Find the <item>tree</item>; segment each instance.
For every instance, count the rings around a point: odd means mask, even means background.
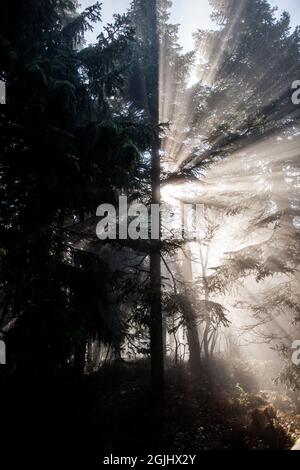
[[[297,157],[297,132],[300,112],[291,102],[291,85],[299,69],[299,28],[290,33],[288,15],[284,14],[278,22],[274,17],[273,11],[267,2],[217,2],[212,2],[218,29],[211,31],[200,31],[195,35],[197,49],[200,56],[198,68],[200,81],[191,88],[178,87],[177,91],[181,97],[180,113],[170,112],[176,122],[167,135],[166,146],[170,151],[173,160],[171,173],[166,178],[166,182],[175,185],[196,177],[200,179],[189,202],[201,204],[224,214],[224,221],[235,215],[242,225],[249,226],[249,231],[243,230],[236,234],[237,243],[247,243],[243,237],[262,237],[258,227],[263,228],[254,214],[260,212],[267,225],[271,223],[272,209],[275,217],[289,218],[289,226],[292,227],[293,218],[298,216],[297,208],[291,209],[290,204],[298,198],[291,186],[285,180],[298,172]],[[284,245],[291,246],[285,237],[274,246],[268,236],[263,245],[253,246],[253,258],[249,246],[231,255],[228,260],[221,261],[215,275],[202,273],[201,286],[206,298],[200,309],[206,310],[208,304],[207,291],[216,294],[231,282],[238,282],[239,275],[249,276],[258,268],[258,280],[279,272],[289,273],[290,264],[285,255]],[[210,314],[204,332],[204,341],[207,357],[209,353],[208,342],[213,342],[214,327],[210,333]],[[271,88],[267,76],[277,77]],[[263,48],[258,47],[262,40],[267,45]],[[221,326],[224,310],[217,309],[221,314]],[[274,251],[280,259],[275,260]]]
[[[291,102],[291,85],[299,69],[299,28],[290,33],[288,14],[284,14],[279,21],[274,20],[273,12],[267,2],[219,2],[212,2],[215,9],[214,17],[219,27],[216,31],[199,32],[196,37],[204,58],[199,68],[200,77],[206,77],[206,84],[200,83],[193,88],[194,120],[186,132],[189,139],[190,157],[181,162],[181,168],[189,168],[192,172],[212,162],[216,164],[206,172],[206,183],[216,190],[214,195],[208,190],[194,196],[194,200],[218,209],[223,208],[225,214],[235,214],[243,228],[235,236],[238,247],[225,257],[209,280],[212,290],[229,293],[227,286],[238,291],[242,279],[249,281],[255,277],[260,284],[255,302],[244,302],[245,307],[252,311],[253,320],[251,329],[259,334],[264,342],[279,341],[285,337],[285,348],[292,341],[286,325],[284,331],[275,323],[281,323],[277,315],[289,304],[289,320],[295,322],[293,308],[297,303],[294,292],[297,288],[298,250],[297,246],[298,230],[297,226],[298,208],[295,202],[298,197],[295,180],[299,170],[299,159],[298,146],[299,110]],[[270,87],[266,76],[276,76],[274,86]],[[263,39],[266,48],[257,47]],[[266,283],[272,278],[271,289]],[[261,291],[265,282],[265,292]]]
[[[1,324],[7,335],[13,357],[10,363],[19,370],[33,369],[33,373],[60,374],[75,362],[76,369],[81,373],[84,366],[87,341],[90,336],[98,336],[105,342],[114,342],[115,337],[120,337],[119,331],[109,327],[105,312],[110,310],[110,297],[115,284],[108,265],[99,256],[99,248],[90,248],[96,238],[94,233],[92,242],[88,241],[87,228],[92,226],[91,216],[101,202],[115,202],[116,194],[125,188],[135,188],[134,176],[140,155],[138,145],[148,147],[149,132],[135,115],[124,112],[126,105],[122,100],[124,61],[128,56],[133,38],[132,27],[126,17],[117,16],[114,23],[101,33],[97,44],[87,48],[82,47],[83,33],[101,18],[101,6],[97,3],[80,14],[76,14],[76,2],[46,1],[19,4],[15,11],[11,3],[5,1],[1,18],[1,55],[4,59],[1,78],[6,81],[8,92],[8,102],[1,113],[2,205]],[[111,106],[113,96],[117,98],[115,108]]]
[[[158,14],[160,6],[156,0],[146,1],[133,1],[131,15],[132,21],[135,27],[138,47],[137,56],[137,63],[133,67],[134,73],[138,72],[139,85],[143,82],[144,88],[140,94],[135,92],[131,95],[132,83],[136,80],[135,76],[129,76],[129,94],[145,112],[156,131],[153,141],[151,152],[150,184],[151,188],[151,204],[160,206],[161,200],[160,188],[161,179],[159,124],[159,21]],[[154,396],[159,399],[163,397],[164,383],[164,364],[163,341],[162,312],[161,262],[161,235],[158,240],[152,240],[150,250],[150,343],[152,378]],[[161,234],[161,223],[159,219],[159,233]]]

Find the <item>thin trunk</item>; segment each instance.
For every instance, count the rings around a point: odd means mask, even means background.
[[[201,365],[200,350],[200,345],[196,321],[192,312],[190,315],[185,315],[190,318],[186,318],[187,326],[187,336],[189,348],[189,356],[190,366],[193,373],[199,373]],[[189,304],[188,309],[191,309],[191,306]]]
[[[178,340],[176,334],[176,332],[173,333],[173,334],[175,345],[175,364],[177,367],[178,363]]]
[[[205,310],[206,324],[204,329],[203,338],[203,345],[204,353],[206,361],[209,361],[210,357],[210,352],[209,347],[210,341],[209,336],[211,329],[211,320],[210,313],[208,310],[209,292],[207,282],[207,270],[209,254],[209,244],[206,248],[205,256],[203,253],[201,243],[199,249],[200,258],[202,274],[203,283],[204,287],[205,303]]]
[[[186,286],[186,301],[184,307],[184,313],[185,321],[187,328],[187,337],[189,349],[190,360],[190,366],[193,373],[197,373],[200,371],[201,363],[201,351],[199,337],[198,333],[197,320],[196,315],[193,307],[189,299],[190,291],[189,293],[188,288],[191,284],[193,275],[192,270],[191,253],[188,247],[184,250],[183,257],[183,274]]]
[[[219,337],[217,329],[215,329],[213,334],[212,339],[211,345],[210,352],[211,357],[213,358],[217,343],[218,337]]]
[[[193,271],[191,257],[191,251],[188,243],[183,251],[182,264],[183,262],[183,276],[185,284],[186,290],[186,300],[184,308],[184,315],[185,321],[187,328],[187,338],[189,350],[189,360],[191,369],[193,373],[197,373],[200,371],[201,363],[201,350],[198,331],[196,315],[193,307],[189,299],[190,294],[188,289],[191,285],[193,280]],[[183,225],[185,228],[187,225],[187,221],[183,219],[186,215],[184,212],[184,207],[181,203],[181,211],[182,215]],[[185,236],[184,232],[182,236]]]
[[[162,325],[163,343],[163,356],[164,364],[166,364],[167,354],[167,335],[168,331],[167,326],[167,320],[165,315],[163,313],[162,316]]]
[[[203,339],[203,347],[206,361],[207,360],[209,360],[209,341],[208,337],[210,329],[210,325],[208,319],[206,325],[204,332]]]

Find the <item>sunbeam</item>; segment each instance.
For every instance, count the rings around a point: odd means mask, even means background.
[[[49,459],[69,467],[82,460],[87,468],[95,465],[123,465],[130,469],[142,464],[165,466],[203,463],[204,450],[294,450],[300,448],[300,30],[300,0],[0,0],[0,321],[1,463],[7,453],[11,468],[19,456],[22,466]],[[266,461],[270,467],[272,456],[286,468],[294,453],[266,453]],[[251,453],[252,467],[261,462],[263,453]]]

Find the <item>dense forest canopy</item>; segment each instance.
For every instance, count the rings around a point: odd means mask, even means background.
[[[272,364],[269,376],[289,395],[292,405],[299,407],[300,365],[292,359],[294,341],[300,340],[299,292],[300,168],[300,107],[292,101],[292,85],[300,76],[300,26],[293,30],[286,12],[278,19],[267,0],[211,0],[213,29],[194,31],[194,50],[185,54],[179,42],[179,26],[170,22],[171,0],[133,0],[126,14],[115,15],[111,24],[103,24],[101,2],[81,10],[76,0],[2,0],[0,20],[0,79],[6,87],[6,104],[0,107],[1,204],[0,293],[0,332],[7,349],[7,365],[1,381],[8,384],[12,378],[53,381],[93,376],[111,364],[150,364],[156,418],[161,419],[169,374],[184,369],[193,384],[201,380],[213,388],[214,376],[230,369],[240,406],[251,400],[235,375],[240,366],[233,362],[257,360],[262,368]],[[133,240],[126,236],[102,241],[97,235],[97,210],[103,203],[118,208],[120,197],[127,197],[128,204],[142,204],[150,214],[152,205],[161,205],[157,239]],[[94,44],[86,43],[85,34],[93,29],[99,33]],[[281,439],[278,447],[288,447],[292,442]],[[292,436],[292,440],[300,435],[298,427]],[[267,413],[266,421],[276,419]]]

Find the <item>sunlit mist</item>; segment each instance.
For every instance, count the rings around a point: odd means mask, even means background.
[[[160,62],[160,122],[167,124],[162,138],[163,154],[163,167],[166,172],[176,173],[179,169],[189,171],[198,181],[173,181],[167,178],[162,189],[163,200],[173,213],[173,227],[169,219],[165,224],[170,231],[183,222],[179,216],[183,204],[203,206],[204,216],[196,228],[196,240],[184,242],[177,259],[170,260],[174,276],[184,285],[194,289],[197,284],[200,288],[200,303],[208,306],[210,301],[225,307],[230,323],[222,326],[227,336],[231,334],[240,345],[248,346],[256,356],[259,349],[262,358],[269,356],[264,340],[288,339],[292,331],[283,311],[274,309],[268,320],[259,316],[265,293],[284,292],[298,281],[292,273],[282,269],[282,253],[276,253],[276,246],[285,239],[285,246],[292,246],[299,230],[300,198],[300,139],[299,132],[289,122],[296,110],[289,105],[290,87],[298,65],[279,74],[276,71],[284,65],[285,57],[264,59],[265,52],[254,51],[247,59],[247,70],[235,70],[230,58],[242,53],[243,27],[249,14],[249,1],[238,1],[230,13],[230,22],[224,22],[225,13],[211,18],[210,30],[194,32],[195,54],[181,53],[180,74],[176,68],[172,55],[167,55],[165,44],[169,39],[167,30],[162,32]],[[240,262],[248,251],[249,261],[254,248],[263,257],[273,275],[258,283],[250,266],[244,270],[243,275],[230,278],[228,265]],[[261,119],[261,128],[256,132],[251,132],[256,118]],[[223,351],[227,344],[220,332],[219,347]],[[221,276],[223,286],[207,287],[210,283],[219,282]],[[175,280],[170,278],[169,290]],[[192,224],[193,212],[188,217]],[[183,269],[184,264],[189,264],[189,269]],[[291,42],[288,49],[296,46]],[[185,275],[179,276],[180,268]],[[275,14],[270,11],[270,19]]]

